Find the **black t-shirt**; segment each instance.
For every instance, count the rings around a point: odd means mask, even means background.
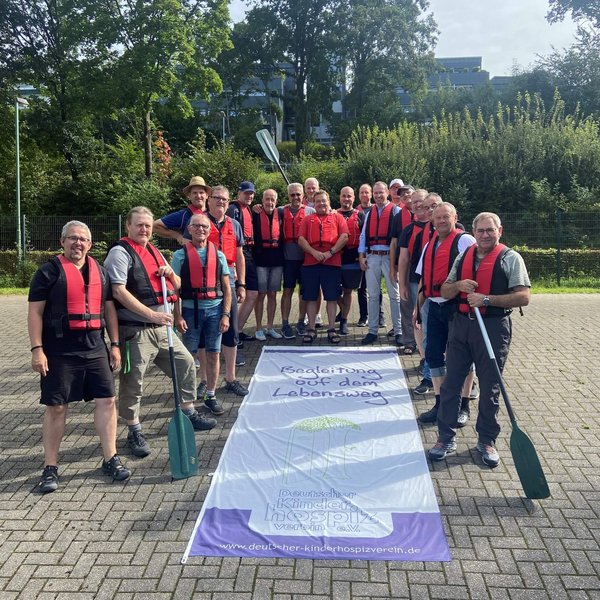
[[[428,222],[412,222],[402,230],[398,240],[398,249],[403,248],[409,248],[409,242],[415,227],[422,229]],[[415,272],[418,265],[421,254],[422,253],[420,247],[415,246],[411,257],[410,255],[409,272],[409,282],[419,282],[422,277]]]
[[[358,263],[358,247],[349,249],[346,246],[342,248],[342,265],[346,265],[351,264]],[[362,211],[358,211],[358,223],[359,231],[362,231],[365,219],[365,213]],[[349,219],[354,211],[354,209],[347,211],[339,211],[342,216],[347,220]]]
[[[28,301],[33,302],[45,301],[44,316],[44,323],[42,333],[42,342],[45,355],[79,356],[83,355],[90,358],[107,354],[107,348],[104,341],[103,330],[93,330],[89,331],[73,330],[63,327],[63,338],[57,337],[54,329],[50,324],[51,307],[49,299],[51,290],[58,280],[60,273],[60,267],[53,261],[49,261],[41,266],[35,274],[30,285]],[[104,268],[100,266],[103,285],[103,301],[112,300],[111,288],[107,283],[108,279]],[[85,283],[89,280],[87,261],[81,271]],[[63,312],[66,314],[66,305]]]
[[[254,237],[255,243],[252,249],[255,265],[262,267],[274,267],[283,266],[284,262],[283,245],[283,208],[277,207],[269,217],[271,223],[273,218],[279,218],[280,228],[279,244],[277,248],[262,248],[261,221],[261,215],[256,213],[252,214]]]

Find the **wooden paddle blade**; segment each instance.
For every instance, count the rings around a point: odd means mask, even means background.
[[[510,447],[517,473],[519,476],[525,494],[528,499],[544,499],[550,497],[550,491],[540,462],[534,446],[529,437],[517,426],[516,422],[513,421],[512,426],[513,427],[510,439]]]
[[[171,472],[173,479],[181,479],[193,476],[197,474],[198,466],[198,460],[196,446],[195,434],[192,423],[183,413],[181,409],[177,409],[168,426],[168,443]]]

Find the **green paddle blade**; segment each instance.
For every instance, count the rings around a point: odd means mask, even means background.
[[[175,412],[168,426],[168,438],[169,456],[171,472],[173,479],[181,479],[197,475],[198,463],[195,435],[192,423],[183,413],[179,407]]]
[[[510,439],[510,447],[517,473],[519,476],[525,494],[528,499],[544,499],[550,497],[550,491],[540,462],[532,441],[523,431],[518,428],[517,424],[513,420],[512,427],[512,433]]]

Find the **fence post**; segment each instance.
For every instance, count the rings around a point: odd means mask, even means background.
[[[557,286],[560,287],[561,285],[561,254],[562,232],[562,209],[558,208],[556,212],[556,243],[557,247],[556,254],[556,274]]]
[[[22,216],[22,255],[24,262],[26,259],[26,251],[28,234],[27,233],[27,223],[26,216],[24,213]]]

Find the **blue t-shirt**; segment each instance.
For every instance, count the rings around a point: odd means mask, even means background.
[[[181,268],[185,258],[185,248],[180,248],[173,255],[171,265],[175,273],[179,276],[181,275]],[[215,298],[217,299],[198,300],[198,307],[202,309],[208,309],[217,306],[222,302],[222,298]],[[223,275],[231,275],[224,255],[221,251],[217,251],[217,256],[220,263]],[[196,248],[204,267],[206,264],[206,259],[207,247]],[[182,299],[182,306],[186,308],[194,308],[194,299]]]
[[[192,215],[191,211],[187,207],[160,218],[163,224],[167,229],[179,231],[185,239],[192,239],[188,229],[188,225]]]

